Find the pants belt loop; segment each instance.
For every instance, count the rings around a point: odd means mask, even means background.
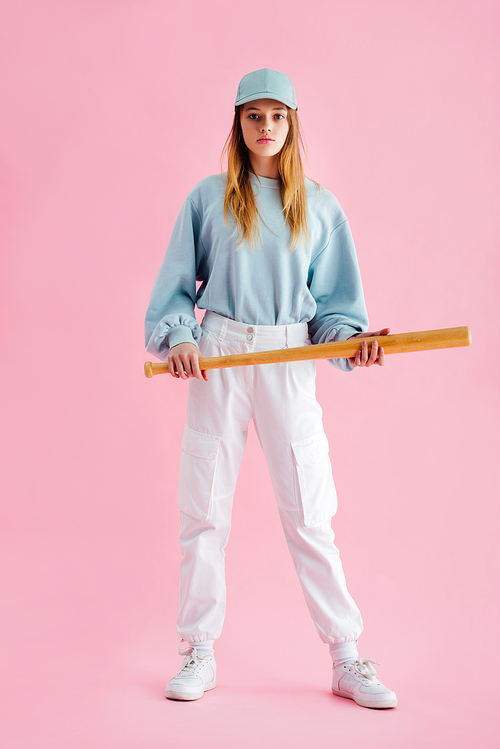
[[[219,335],[219,340],[223,340],[226,336],[228,324],[228,318],[226,317],[222,317],[222,326]]]

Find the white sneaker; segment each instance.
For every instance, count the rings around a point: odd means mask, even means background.
[[[391,708],[397,706],[397,698],[395,693],[384,686],[376,677],[376,670],[372,667],[373,661],[365,659],[343,663],[333,668],[332,692],[337,695],[351,699],[361,706],[373,708]]]
[[[197,651],[195,647],[189,647],[178,651],[180,655],[186,656],[182,665],[176,676],[168,682],[165,691],[165,696],[170,699],[183,700],[194,700],[199,699],[205,694],[203,693],[216,687],[216,663],[213,655],[203,655]]]

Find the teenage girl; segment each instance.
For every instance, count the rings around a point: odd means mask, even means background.
[[[315,364],[313,360],[214,370],[208,375],[199,369],[199,358],[298,346],[387,334],[388,328],[370,333],[353,239],[347,219],[334,195],[304,176],[299,147],[299,124],[294,87],[286,74],[266,68],[245,75],[238,86],[233,127],[227,141],[228,173],[206,177],[190,192],[176,221],[168,248],[155,281],[146,317],[146,349],[168,363],[172,377],[189,381],[187,423],[183,434],[178,496],[181,517],[180,542],[182,552],[177,630],[188,646],[178,652],[186,657],[176,676],[169,681],[165,693],[169,699],[196,700],[217,684],[213,645],[221,633],[225,611],[225,550],[230,530],[233,493],[246,441],[248,425],[252,418],[267,461],[284,532],[312,618],[322,641],[328,644],[333,663],[332,692],[368,707],[396,707],[396,695],[377,679],[373,661],[358,658],[357,641],[362,631],[362,617],[348,590],[330,522],[338,506],[320,408],[315,398]],[[332,364],[345,371],[384,364],[384,350],[365,342],[353,359],[332,360]],[[194,317],[194,304],[206,311],[201,327]]]

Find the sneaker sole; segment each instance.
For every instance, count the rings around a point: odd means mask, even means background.
[[[365,707],[379,709],[384,709],[393,708],[397,706],[397,699],[388,699],[381,701],[374,702],[360,698],[356,698],[354,695],[332,688],[331,690],[335,695],[343,697],[350,699],[354,701],[359,705]]]
[[[190,701],[199,699],[203,696],[205,692],[214,689],[216,686],[216,681],[206,685],[203,690],[195,692],[184,692],[165,689],[165,697],[168,699],[184,701]]]

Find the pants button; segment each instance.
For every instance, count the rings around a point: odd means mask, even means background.
[[[253,327],[248,327],[247,329],[247,333],[253,333],[254,331]]]
[[[253,336],[249,334],[249,335],[246,336],[246,337],[248,341],[252,341],[253,340]]]

